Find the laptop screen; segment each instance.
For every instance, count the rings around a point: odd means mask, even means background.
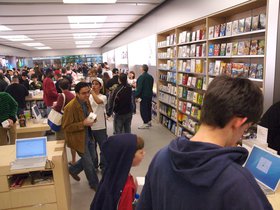
[[[16,159],[21,158],[40,157],[45,157],[46,155],[46,146],[47,138],[45,137],[38,137],[34,138],[22,139],[17,139],[16,142]]]
[[[253,148],[245,164],[245,166],[254,176],[257,180],[266,186],[272,189],[272,190],[276,190],[280,176],[280,157],[269,152],[265,150],[255,146],[253,146]]]
[[[32,111],[35,118],[37,119],[41,119],[42,118],[41,113],[37,105],[33,105],[32,107]]]

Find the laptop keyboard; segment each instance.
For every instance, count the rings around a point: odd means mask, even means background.
[[[25,164],[38,163],[45,162],[46,160],[46,158],[44,157],[39,157],[41,158],[37,158],[23,159],[18,159],[14,162],[17,164],[23,163]]]
[[[41,157],[39,158],[23,159],[17,159],[11,166],[11,170],[18,169],[32,168],[41,167],[45,167],[46,159],[46,157]]]

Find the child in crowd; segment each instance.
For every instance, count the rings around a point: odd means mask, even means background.
[[[90,206],[90,210],[133,210],[132,202],[133,203],[136,191],[136,185],[132,176],[129,172],[131,167],[138,166],[141,162],[145,154],[144,149],[144,142],[142,138],[137,136],[133,134],[120,134],[109,137],[107,141],[104,142],[103,147],[104,156],[106,157],[106,167],[105,171],[94,198]]]

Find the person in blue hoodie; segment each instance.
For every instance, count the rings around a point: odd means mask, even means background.
[[[242,147],[236,146],[245,131],[254,123],[258,122],[263,110],[263,96],[261,91],[254,83],[247,79],[241,78],[232,78],[225,76],[217,76],[210,84],[205,94],[201,116],[201,124],[199,130],[192,138],[180,137],[172,141],[169,145],[162,149],[156,154],[151,163],[147,172],[144,186],[137,206],[137,210],[235,210],[270,210],[272,208],[268,200],[249,171],[242,167],[248,155],[248,151]]]
[[[133,210],[133,203],[137,189],[137,186],[131,174],[129,173],[131,168],[139,165],[143,159],[145,154],[144,149],[144,141],[141,137],[131,134],[125,133],[127,134],[119,134],[111,136],[103,143],[102,150],[106,159],[106,167],[102,178],[99,185],[96,193],[90,207],[90,210]]]

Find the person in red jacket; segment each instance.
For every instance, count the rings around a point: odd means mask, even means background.
[[[53,70],[51,69],[47,69],[46,72],[46,77],[43,82],[43,98],[44,102],[47,107],[47,113],[48,115],[52,107],[54,102],[57,101],[58,94],[54,83],[52,79],[53,75],[54,77]]]
[[[102,147],[106,161],[106,166],[104,174],[101,180],[96,193],[90,207],[90,210],[133,210],[133,203],[135,195],[137,188],[137,184],[135,184],[134,179],[130,172],[131,167],[138,166],[144,158],[144,142],[142,138],[133,134],[124,133],[126,134],[119,134],[109,137],[107,141],[104,142]]]

